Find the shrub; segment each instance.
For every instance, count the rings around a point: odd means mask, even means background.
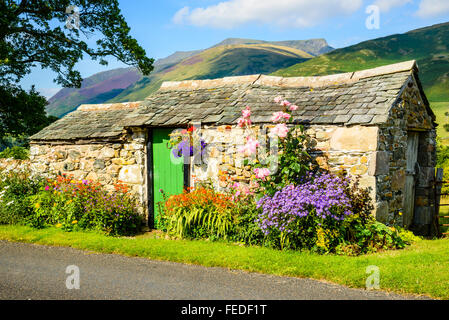
[[[258,201],[258,206],[263,209],[258,218],[259,225],[274,246],[279,248],[300,249],[305,249],[320,253],[333,253],[354,255],[372,252],[384,249],[397,249],[402,248],[408,243],[404,233],[400,233],[395,227],[389,227],[375,220],[370,214],[372,207],[368,189],[363,189],[359,187],[358,181],[352,182],[349,177],[339,176],[331,174],[321,174],[314,177],[310,173],[305,180],[297,186],[290,185],[277,192],[273,197],[265,196]]]
[[[0,172],[0,224],[25,224],[28,218],[33,212],[30,205],[29,196],[36,194],[41,186],[44,182],[44,179],[36,176],[32,176],[29,171],[5,171]]]
[[[262,212],[259,216],[258,222],[265,235],[279,240],[277,245],[281,248],[287,247],[295,249],[306,248],[314,248],[317,241],[317,230],[320,229],[322,234],[326,234],[328,240],[333,243],[328,245],[335,248],[333,232],[329,232],[325,230],[338,230],[346,217],[353,214],[350,200],[344,190],[349,187],[350,180],[325,173],[314,178],[310,174],[308,180],[297,186],[290,185],[277,192],[272,197],[264,196],[258,202],[258,206],[262,208]]]
[[[137,233],[140,229],[142,224],[142,219],[137,212],[135,208],[135,201],[127,193],[126,187],[122,185],[116,185],[116,191],[113,193],[109,193],[101,186],[97,183],[85,180],[79,181],[75,181],[68,176],[59,176],[54,179],[48,179],[45,185],[41,187],[40,191],[35,195],[30,198],[34,213],[30,218],[29,223],[36,228],[41,228],[48,225],[55,225],[67,231],[75,229],[88,230],[99,230],[110,235],[129,235]]]
[[[231,196],[217,192],[210,188],[200,187],[190,192],[186,191],[179,195],[173,195],[165,199],[165,203],[161,206],[162,210],[159,227],[170,234],[181,237],[192,238],[209,238],[213,239],[222,238],[227,238],[232,232],[232,228],[235,222],[235,207]]]
[[[260,209],[257,208],[257,205],[252,196],[243,196],[235,198],[234,197],[236,209],[235,222],[231,238],[235,242],[237,242],[249,245],[263,245],[270,246],[267,239],[257,223],[257,218],[260,213]]]
[[[0,152],[0,158],[11,158],[21,160],[25,160],[29,159],[29,149],[19,146],[13,146],[12,148],[8,147],[4,149],[4,150]]]

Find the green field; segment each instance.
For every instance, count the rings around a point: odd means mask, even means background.
[[[6,240],[57,246],[64,246],[97,252],[118,254],[213,267],[220,267],[269,274],[318,279],[357,288],[364,288],[366,281],[366,267],[374,265],[380,268],[380,289],[405,294],[425,295],[442,299],[449,299],[449,239],[429,240],[421,240],[403,250],[393,250],[355,257],[313,254],[308,252],[284,251],[252,246],[246,247],[236,244],[198,240],[169,240],[157,238],[155,234],[143,235],[135,237],[111,237],[91,232],[67,232],[54,228],[49,228],[38,230],[23,226],[4,226],[0,227],[0,240]]]
[[[444,114],[449,111],[449,102],[431,102],[431,107],[435,114],[437,119],[437,123],[440,125],[437,128],[437,136],[443,140],[441,140],[443,144],[444,145],[445,145],[449,146],[449,132],[445,130],[443,126],[446,124],[449,124],[449,117]]]

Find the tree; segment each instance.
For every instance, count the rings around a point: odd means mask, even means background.
[[[0,0],[0,80],[5,81],[19,81],[22,77],[30,72],[32,67],[39,63],[42,68],[50,68],[58,74],[56,82],[64,86],[80,86],[82,79],[80,73],[74,69],[76,63],[82,59],[84,55],[88,55],[94,60],[99,60],[99,64],[107,64],[105,57],[112,56],[125,63],[137,67],[146,76],[152,71],[154,60],[147,57],[144,49],[138,45],[137,41],[129,35],[130,29],[120,11],[117,0]],[[99,37],[95,46],[89,47],[86,41],[94,37]]]
[[[33,88],[27,93],[16,84],[36,66],[53,70],[58,74],[54,82],[66,87],[80,87],[82,80],[81,74],[75,70],[76,63],[86,55],[104,65],[108,64],[105,57],[112,56],[127,64],[138,68],[146,76],[152,71],[154,60],[147,57],[144,49],[129,35],[130,29],[120,11],[117,0],[0,0],[0,139],[7,133],[12,135],[33,134],[54,119],[45,116],[45,98],[39,95]],[[96,39],[95,44],[86,44]]]

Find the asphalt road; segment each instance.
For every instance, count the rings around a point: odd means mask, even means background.
[[[124,299],[201,300],[205,299],[224,300],[283,300],[348,299],[352,300],[391,299],[415,299],[415,297],[392,294],[380,291],[372,291],[353,289],[314,280],[274,276],[230,270],[222,268],[210,268],[176,263],[155,261],[142,258],[133,258],[110,254],[100,254],[68,248],[36,245],[0,241],[0,299],[32,299],[57,300],[66,299]],[[68,277],[74,277],[73,269],[66,273],[66,268],[73,265],[79,268],[79,289],[67,289],[66,282]]]

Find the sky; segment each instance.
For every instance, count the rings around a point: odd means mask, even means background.
[[[188,51],[208,48],[227,38],[245,38],[271,41],[286,40],[301,40],[324,37],[333,48],[341,48],[367,40],[404,32],[435,24],[449,21],[449,0],[220,0],[164,0],[160,1],[148,0],[119,0],[122,13],[131,29],[131,34],[146,51],[147,56],[156,59],[163,58],[177,51]],[[57,76],[50,69],[43,70],[37,65],[31,74],[22,79],[21,86],[27,89],[33,84],[48,99],[61,88],[52,81]],[[77,64],[77,68],[85,78],[99,72],[126,66],[113,58],[108,59],[109,65],[103,66],[87,58]]]

